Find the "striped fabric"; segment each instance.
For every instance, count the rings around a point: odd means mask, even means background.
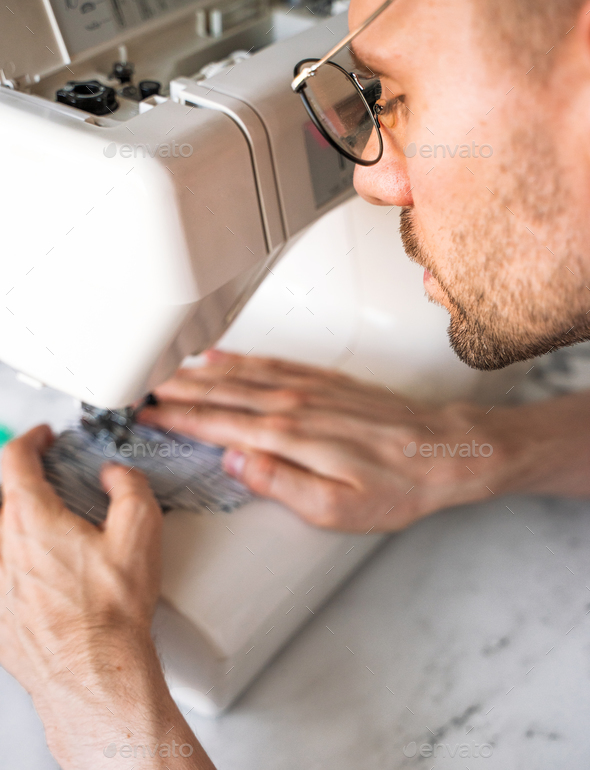
[[[224,472],[221,465],[222,449],[190,440],[185,437],[134,424],[131,439],[117,448],[114,442],[101,442],[79,426],[72,427],[59,435],[44,459],[46,475],[68,507],[75,513],[95,523],[105,520],[108,507],[108,497],[102,489],[99,479],[100,469],[105,462],[114,462],[137,468],[146,474],[156,497],[164,511],[179,508],[205,513],[230,512],[251,499],[251,495],[245,487]]]

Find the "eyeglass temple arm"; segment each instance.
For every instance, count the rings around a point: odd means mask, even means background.
[[[321,59],[308,68],[304,68],[300,74],[292,81],[292,90],[297,91],[304,81],[310,77],[316,70],[327,62],[347,45],[364,30],[388,7],[396,0],[385,0],[385,2],[376,9],[360,26],[349,32],[347,36],[337,44]]]

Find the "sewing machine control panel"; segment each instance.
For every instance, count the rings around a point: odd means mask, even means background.
[[[138,103],[152,96],[167,95],[170,81],[179,76],[192,76],[210,62],[222,60],[236,51],[256,51],[273,41],[271,0],[23,0],[18,12],[0,8],[0,86],[59,102],[94,115],[124,121],[139,114]]]
[[[97,45],[111,40],[126,30],[137,27],[147,22],[179,9],[195,5],[194,0],[51,0],[51,4],[70,54],[75,54]]]

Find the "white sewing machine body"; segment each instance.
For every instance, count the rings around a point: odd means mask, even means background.
[[[196,34],[205,3],[176,0],[177,10],[110,34],[104,42],[90,40],[79,54],[70,53],[94,12],[81,15],[76,3],[54,0],[55,17],[44,0],[25,0],[20,11],[36,29],[33,52],[27,50],[25,19],[3,9],[0,62],[6,87],[0,88],[0,158],[4,183],[0,192],[5,252],[11,256],[3,265],[0,284],[7,308],[0,321],[0,358],[24,374],[94,405],[113,409],[129,405],[171,374],[186,355],[200,352],[218,339],[288,243],[324,213],[352,194],[352,168],[316,134],[298,98],[288,88],[295,61],[329,44],[333,35],[322,25],[277,46],[269,46],[204,81],[172,73],[194,74],[199,67],[240,47],[259,48],[273,27],[267,2],[219,3],[218,16],[227,5],[234,27],[211,38],[212,10],[203,36]],[[139,77],[159,78],[166,96],[154,95],[140,101],[118,97],[118,110],[101,115],[85,111],[84,91],[115,86],[109,72],[123,41]],[[55,101],[55,95],[76,74],[73,96],[81,108]],[[255,9],[246,20],[234,19],[236,6]],[[333,21],[336,31],[346,28],[343,17]]]
[[[317,134],[289,83],[298,60],[323,54],[347,28],[344,14],[317,24],[314,17],[272,11],[266,2],[172,0],[166,12],[149,1],[80,3],[75,0],[20,0],[18,11],[0,10],[0,146],[3,260],[0,269],[0,287],[6,307],[0,315],[0,359],[30,378],[99,407],[125,407],[170,375],[187,355],[196,354],[217,341],[260,286],[221,344],[254,355],[272,354],[345,369],[350,373],[425,397],[441,399],[472,394],[480,378],[457,361],[447,347],[444,314],[423,301],[419,270],[405,259],[397,231],[396,213],[372,208],[352,197],[352,168]],[[200,517],[180,511],[166,516],[163,597],[154,628],[176,697],[211,715],[228,706],[280,647],[379,542],[378,535],[349,536],[313,530],[279,505],[258,501],[229,516]],[[108,73],[123,44],[139,78],[158,78],[164,92],[139,101],[122,97],[117,112],[101,116],[55,101],[55,93],[71,79],[117,85]],[[251,47],[257,52],[205,79],[191,77],[206,64]],[[273,34],[309,29],[265,48]]]

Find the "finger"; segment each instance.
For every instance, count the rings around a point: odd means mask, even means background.
[[[5,449],[2,460],[3,484],[4,497],[15,489],[27,488],[34,490],[40,486],[44,487],[49,483],[45,480],[42,463],[42,456],[52,443],[53,437],[51,430],[48,425],[40,425],[10,442]]]
[[[319,367],[275,357],[263,357],[244,355],[214,349],[206,352],[206,359],[209,365],[213,365],[225,368],[227,364],[243,371],[253,370],[258,372],[261,368],[293,375],[314,375],[320,372],[330,373],[330,370],[318,368]]]
[[[208,383],[207,390],[221,381],[237,381],[243,385],[256,386],[266,389],[288,389],[306,393],[319,401],[333,400],[337,392],[353,406],[361,399],[371,404],[377,399],[385,400],[386,406],[390,406],[394,394],[385,387],[363,382],[337,371],[271,358],[260,358],[221,353],[219,362],[215,356],[212,363],[204,366],[180,369],[174,378]]]
[[[196,406],[187,413],[185,406],[169,403],[160,405],[157,409],[146,409],[141,416],[141,421],[157,425],[169,431],[173,430],[219,446],[240,446],[274,454],[328,477],[347,479],[353,474],[354,454],[350,453],[350,448],[341,441],[324,436],[307,433],[306,420],[292,415],[256,415],[208,406]]]
[[[383,413],[374,421],[362,412],[358,415],[345,409],[307,407],[296,410],[271,410],[271,414],[240,412],[213,405],[162,402],[157,407],[146,408],[145,413],[138,419],[142,422],[155,425],[169,432],[173,430],[207,442],[224,446],[233,443],[251,444],[254,439],[251,434],[254,426],[265,427],[271,432],[286,433],[295,431],[302,439],[346,442],[349,452],[355,450],[364,456],[376,460],[382,453]],[[391,426],[385,429],[391,431]]]
[[[208,403],[229,408],[247,410],[261,413],[290,411],[316,400],[314,394],[301,389],[281,388],[240,380],[196,380],[183,377],[179,377],[168,381],[157,389],[157,396],[160,402],[171,402],[185,404],[188,411],[197,403]]]
[[[42,461],[42,456],[52,443],[53,435],[48,425],[41,425],[9,443],[5,449],[2,459],[4,513],[15,498],[22,502],[10,510],[19,511],[21,523],[24,515],[45,518],[50,518],[53,523],[58,518],[69,526],[73,520],[76,524],[80,520],[64,506],[62,501],[45,477]],[[21,503],[26,499],[26,505]]]
[[[114,464],[106,464],[101,471],[101,482],[105,491],[109,495],[110,503],[104,527],[104,531],[115,547],[125,545],[125,551],[135,548],[141,548],[158,536],[161,528],[162,520],[162,512],[145,476],[137,470]]]
[[[170,402],[164,402],[155,407],[146,407],[138,416],[138,422],[156,426],[169,432],[173,431],[193,438],[222,446],[224,442],[221,424],[223,420],[230,412],[212,405],[196,405],[187,408],[187,404],[181,404]],[[237,422],[247,414],[231,411]]]
[[[278,501],[297,513],[310,523],[323,528],[334,528],[337,522],[338,514],[346,503],[346,499],[353,491],[348,485],[322,477],[307,470],[267,453],[229,449],[223,457],[223,465],[226,471],[258,495]]]
[[[353,382],[352,378],[335,371],[274,358],[267,358],[221,353],[211,359],[208,353],[209,361],[206,365],[182,370],[181,376],[191,377],[197,379],[212,379],[226,377],[241,379],[266,385],[287,386],[301,384],[310,380],[316,381],[322,379],[332,382]]]
[[[234,409],[239,409],[263,414],[292,412],[304,409],[314,412],[314,419],[318,414],[339,412],[343,415],[353,416],[382,425],[385,413],[392,419],[397,418],[403,422],[409,414],[405,405],[385,389],[358,383],[356,389],[339,387],[332,383],[325,383],[321,380],[298,387],[281,387],[241,380],[195,380],[181,375],[170,380],[157,389],[159,403],[171,403],[184,404],[187,413],[199,405],[207,404]]]
[[[46,425],[36,427],[7,445],[2,458],[3,482],[3,507],[2,512],[5,517],[9,515],[13,527],[25,530],[31,529],[36,536],[48,531],[54,531],[58,523],[60,531],[66,532],[76,527],[78,533],[85,532],[91,535],[95,532],[95,527],[87,521],[82,520],[67,508],[52,486],[45,478],[42,457],[53,441],[52,430]]]
[[[213,379],[196,379],[180,376],[172,379],[158,387],[155,392],[160,401],[173,401],[191,404],[197,401],[204,402],[211,402],[230,407],[245,408],[256,407],[270,391],[267,387],[262,391],[260,386],[245,382],[228,381]]]
[[[214,364],[180,370],[176,373],[175,378],[207,382],[211,385],[220,381],[237,380],[246,383],[258,385],[265,388],[301,385],[309,381],[310,375],[280,372],[268,367],[255,367],[250,365],[250,361],[247,365],[234,365],[228,364],[220,365]],[[158,389],[154,392],[158,395]]]

